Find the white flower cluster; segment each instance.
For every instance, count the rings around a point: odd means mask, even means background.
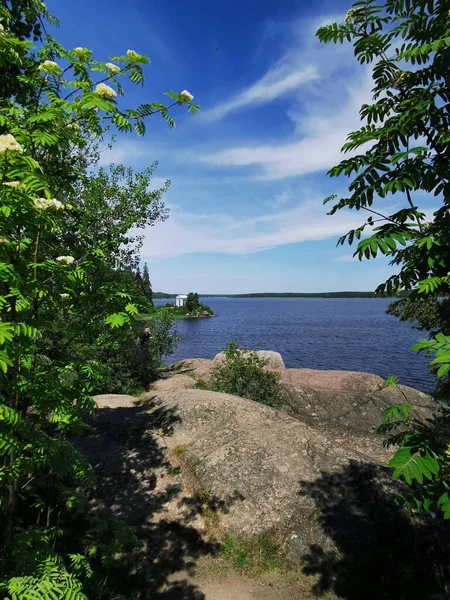
[[[0,154],[4,153],[8,151],[13,152],[23,153],[23,148],[15,139],[13,135],[10,134],[0,135]]]
[[[410,82],[412,73],[409,71],[405,71],[398,69],[394,72],[393,79],[393,86],[397,88],[400,88],[407,85]]]
[[[351,8],[353,9],[349,9],[345,17],[345,22],[348,26],[349,25],[353,23],[360,23],[363,19],[364,15],[362,13],[360,8]]]
[[[345,22],[348,23],[351,21],[354,15],[355,11],[355,9],[350,9],[346,14],[345,18]]]
[[[191,102],[194,98],[195,97],[186,90],[183,90],[180,94],[183,99],[183,101],[187,102]]]
[[[134,51],[135,50],[130,50],[127,50],[127,56],[130,58],[136,59],[140,57],[141,55]]]
[[[69,123],[66,128],[74,131],[81,131],[81,127],[78,123],[72,122],[74,123]]]
[[[56,211],[61,210],[65,207],[61,202],[55,199],[38,198],[33,201],[37,209],[43,211]]]
[[[74,263],[74,257],[70,256],[60,256],[56,258],[56,261],[61,262],[59,263],[70,265]]]
[[[114,64],[115,63],[111,63],[107,62],[109,63],[105,63],[106,68],[112,73],[110,74],[115,74],[120,73],[121,69],[119,66]]]
[[[38,70],[42,72],[48,72],[52,73],[56,72],[60,72],[61,70],[57,63],[53,61],[47,60],[44,61],[44,62],[39,65]]]
[[[117,94],[112,88],[107,85],[103,83],[99,83],[96,87],[94,92],[102,96],[110,98],[114,98],[118,95]]]
[[[62,300],[66,300],[70,297],[68,293],[62,293],[61,292],[60,297]]]
[[[20,182],[18,181],[13,181],[9,182],[4,182],[3,185],[13,188],[18,188],[20,184]]]
[[[72,50],[73,54],[78,55],[76,56],[82,55],[87,52],[87,48],[81,47],[77,47]]]

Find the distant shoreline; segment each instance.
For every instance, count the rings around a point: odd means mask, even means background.
[[[291,292],[277,293],[260,293],[238,294],[199,294],[200,297],[207,298],[392,298],[392,299],[408,297],[408,292],[403,292],[396,296],[391,296],[375,294],[375,292],[350,292],[344,291],[342,292],[306,293],[295,293]],[[176,294],[170,294],[162,292],[153,292],[153,299],[175,299]]]

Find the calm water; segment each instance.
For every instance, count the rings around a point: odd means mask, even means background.
[[[180,320],[176,326],[182,341],[173,356],[167,358],[169,362],[192,357],[213,358],[227,342],[234,338],[243,346],[258,349],[268,349],[280,352],[287,367],[353,370],[374,373],[384,378],[396,374],[402,383],[426,391],[430,389],[433,381],[426,367],[426,358],[408,350],[418,340],[425,335],[410,326],[384,313],[390,301],[386,299],[281,299],[275,298],[253,299],[201,298],[217,315],[212,319]],[[159,305],[167,301],[156,301]]]

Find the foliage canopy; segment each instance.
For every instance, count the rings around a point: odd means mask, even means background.
[[[106,567],[134,537],[118,526],[105,527],[87,516],[84,489],[92,482],[91,470],[67,438],[85,430],[84,416],[93,414],[95,406],[91,396],[105,378],[105,367],[124,357],[118,351],[118,331],[128,331],[140,309],[149,305],[137,288],[132,270],[138,258],[139,240],[129,235],[129,227],[149,225],[167,216],[160,198],[165,188],[154,193],[147,190],[151,169],[137,175],[118,166],[89,177],[86,169],[98,159],[97,145],[108,129],[144,134],[147,118],[158,113],[172,128],[171,106],[186,107],[190,113],[198,110],[188,96],[168,91],[171,104],[152,102],[133,108],[122,107],[123,78],[142,85],[148,58],[131,50],[107,63],[96,60],[89,48],[66,49],[45,32],[45,19],[54,21],[39,0],[25,0],[21,2],[3,2],[0,8],[0,526],[0,592],[7,598],[93,598],[112,593],[98,590]],[[38,51],[31,41],[40,41]]]
[[[362,259],[371,259],[380,255],[389,256],[396,272],[376,290],[389,293],[411,290],[409,297],[390,311],[406,318],[408,309],[421,317],[420,326],[433,328],[433,336],[416,344],[415,349],[435,356],[433,361],[439,381],[438,388],[448,401],[450,362],[450,338],[448,328],[448,302],[439,300],[448,296],[450,280],[450,179],[449,175],[450,143],[449,113],[450,99],[450,33],[449,4],[444,0],[386,0],[383,6],[373,0],[362,0],[352,5],[343,24],[335,23],[321,27],[316,34],[322,42],[352,43],[357,61],[362,65],[371,65],[374,84],[372,102],[361,106],[360,115],[363,123],[359,131],[351,132],[342,150],[349,155],[330,171],[331,177],[346,176],[351,179],[348,196],[338,199],[334,196],[325,201],[334,203],[329,214],[345,209],[361,211],[365,217],[359,227],[343,236],[338,243],[358,243],[355,255]],[[395,478],[403,478],[411,487],[411,494],[402,496],[401,501],[411,509],[439,512],[450,519],[450,500],[447,494],[449,478],[448,448],[450,443],[449,412],[446,406],[441,406],[432,420],[421,423],[410,406],[400,404],[385,411],[386,422],[379,430],[393,434],[386,443],[400,445],[391,462]],[[424,204],[431,197],[439,206],[432,215],[426,213]],[[427,305],[434,305],[433,313],[427,313]]]

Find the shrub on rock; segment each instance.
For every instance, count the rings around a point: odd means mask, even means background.
[[[280,381],[280,374],[266,370],[267,360],[259,357],[256,352],[240,348],[236,342],[232,340],[224,350],[225,360],[219,361],[213,368],[211,378],[211,390],[228,393],[262,403],[275,408],[279,408],[287,402],[287,398]]]

